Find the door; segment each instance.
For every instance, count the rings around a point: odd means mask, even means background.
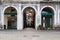
[[[47,29],[50,25],[50,17],[46,16],[44,17],[42,17],[42,24],[43,28]]]
[[[52,20],[53,22],[52,17],[52,15],[48,16],[50,15],[44,15],[46,16],[42,16],[42,24],[43,28],[48,29],[52,24]]]
[[[17,29],[17,20],[16,16],[10,16],[8,20],[8,29]]]

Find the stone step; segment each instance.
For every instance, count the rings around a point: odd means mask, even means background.
[[[32,28],[26,28],[23,30],[30,31],[34,31],[36,29]]]

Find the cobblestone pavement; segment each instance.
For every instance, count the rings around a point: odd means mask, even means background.
[[[38,30],[39,31],[34,30],[32,31],[28,30],[30,31],[24,30],[19,31],[21,30],[0,30],[0,40],[60,40],[60,31],[52,31],[44,30],[46,31],[42,30],[44,31]]]

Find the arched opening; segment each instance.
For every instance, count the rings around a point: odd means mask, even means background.
[[[44,29],[53,28],[53,23],[54,17],[54,13],[53,9],[49,7],[46,7],[42,10],[41,15],[41,22],[42,26]]]
[[[23,14],[23,27],[26,28],[35,28],[35,11],[32,7],[28,7],[24,9]]]
[[[9,7],[5,9],[4,14],[4,29],[17,29],[17,13],[16,9],[12,7]]]

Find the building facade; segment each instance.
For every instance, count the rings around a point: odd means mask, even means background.
[[[51,26],[52,26],[54,30],[55,27],[59,27],[60,25],[60,2],[56,0],[51,1],[53,0],[49,1],[44,1],[40,0],[36,1],[38,0],[32,1],[33,0],[28,1],[30,0],[24,1],[25,0],[19,1],[18,1],[14,0],[16,1],[12,0],[14,1],[10,0],[11,1],[6,0],[2,0],[0,6],[0,26],[3,26],[0,28],[5,29],[12,29],[23,30],[25,28],[29,28],[27,27],[32,28],[33,28],[37,30],[39,26],[45,28],[46,29],[50,27]]]

